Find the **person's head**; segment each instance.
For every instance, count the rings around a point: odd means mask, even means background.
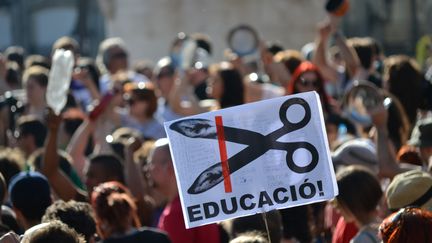
[[[107,72],[113,74],[121,70],[126,70],[128,67],[128,54],[126,50],[126,46],[121,38],[116,37],[114,38],[110,38],[106,39],[99,45],[99,49],[96,61],[100,69],[103,73]]]
[[[153,74],[154,64],[152,61],[148,60],[140,60],[134,64],[133,69],[135,72],[141,74],[145,76],[150,80],[154,79],[153,78]]]
[[[47,129],[45,125],[39,120],[36,117],[29,115],[23,116],[18,119],[16,131],[14,132],[14,136],[17,140],[17,144],[19,148],[23,151],[26,157],[33,153],[37,149],[43,147],[47,133]]]
[[[421,242],[432,242],[432,212],[424,209],[416,208],[403,208],[384,219],[379,228],[379,233],[384,243],[398,243]]]
[[[5,149],[0,150],[0,172],[3,176],[5,180],[6,184],[6,186],[8,186],[12,177],[13,177],[21,171],[25,163],[25,160],[22,154],[19,150],[7,148]]]
[[[122,162],[115,155],[109,154],[99,154],[90,157],[89,162],[86,167],[85,173],[86,177],[85,182],[88,192],[91,193],[94,187],[95,187],[101,183],[109,181],[116,181],[124,183],[124,176],[123,171],[124,171]]]
[[[386,192],[387,204],[388,208],[392,211],[396,211],[401,208],[413,206],[423,208],[427,210],[432,210],[432,176],[428,173],[422,171],[416,170],[412,170],[396,175],[388,186]]]
[[[316,91],[320,95],[323,108],[325,112],[329,112],[330,110],[327,92],[324,87],[324,83],[325,81],[322,76],[317,66],[310,62],[304,61],[297,67],[292,75],[287,87],[286,88],[286,94],[296,94],[301,92]]]
[[[194,33],[189,36],[194,40],[195,40],[197,47],[200,48],[204,49],[209,55],[212,55],[212,44],[211,40],[209,36],[203,33]]]
[[[21,88],[22,80],[22,73],[17,63],[13,62],[7,62],[6,67],[6,69],[5,80],[10,89],[17,89]]]
[[[61,49],[68,50],[72,52],[75,59],[75,64],[77,60],[78,60],[80,52],[80,47],[77,41],[74,39],[68,36],[65,36],[61,37],[55,41],[52,47],[51,55],[54,55],[54,53],[57,49]]]
[[[26,92],[27,100],[28,104],[33,105],[42,105],[45,101],[45,95],[48,83],[49,70],[41,66],[33,66],[27,69],[26,69],[23,75],[23,84]]]
[[[94,217],[94,213],[92,208],[90,204],[82,202],[70,201],[66,202],[61,200],[58,200],[48,207],[42,219],[42,223],[47,223],[54,220],[58,220],[65,224],[69,227],[73,229],[78,233],[84,236],[86,242],[92,242],[96,231],[96,225]]]
[[[244,103],[244,89],[243,79],[240,73],[233,67],[228,63],[223,62],[210,68],[210,76],[208,85],[208,92],[211,97],[219,101],[221,108],[224,108],[232,106],[240,105]]]
[[[47,57],[40,55],[36,55],[36,54],[34,55],[30,55],[26,58],[25,63],[25,68],[26,70],[34,66],[39,66],[43,67],[47,69],[50,69],[50,61]]]
[[[164,57],[158,61],[154,69],[153,78],[154,76],[155,82],[156,84],[161,96],[167,99],[169,95],[173,86],[175,78],[175,68],[170,57]]]
[[[156,111],[157,107],[157,99],[153,85],[149,82],[142,82],[138,83],[130,83],[126,84],[124,88],[126,92],[124,96],[129,106],[129,111],[131,116],[137,118],[144,117],[148,119],[151,119]]]
[[[229,243],[268,243],[268,240],[263,236],[261,232],[257,232],[251,231],[252,232],[248,232],[241,234],[230,241]],[[277,242],[279,242],[278,240]]]
[[[431,155],[432,157],[432,118],[426,118],[424,119],[418,120],[413,130],[409,142],[408,140],[408,144],[416,147],[419,148],[421,157],[423,161],[423,163],[427,163],[428,160]]]
[[[417,109],[419,108],[421,97],[422,79],[422,74],[419,66],[414,59],[404,55],[394,55],[396,56],[391,56],[385,59],[384,68],[383,87],[398,98],[401,102],[409,118],[411,123],[415,122],[417,115]]]
[[[89,75],[95,86],[99,89],[99,82],[100,74],[99,70],[96,65],[93,59],[88,57],[80,57],[77,62],[76,66],[79,68],[87,70]]]
[[[21,172],[13,177],[10,182],[8,189],[11,203],[19,221],[24,228],[28,228],[36,224],[40,223],[41,219],[45,212],[45,211],[52,203],[50,186],[46,177],[38,172]]]
[[[171,200],[177,195],[176,182],[172,160],[169,147],[169,143],[167,138],[163,138],[156,141],[150,153],[149,158],[149,170],[151,182],[154,188],[162,194],[167,197]]]
[[[111,148],[116,155],[123,159],[125,158],[124,153],[125,146],[129,141],[129,139],[133,138],[137,140],[139,140],[143,139],[140,131],[129,127],[121,127],[117,129],[116,129],[111,135],[107,136],[107,142],[110,144]]]
[[[20,70],[23,70],[24,68],[24,63],[25,51],[23,47],[19,46],[10,46],[5,50],[4,54],[8,62],[14,62],[18,64]]]
[[[359,226],[368,223],[371,219],[371,217],[375,217],[376,209],[383,194],[379,181],[368,169],[358,166],[349,166],[342,169],[336,174],[339,191],[339,195],[335,199],[337,207],[347,222],[354,222]]]
[[[375,145],[372,140],[366,139],[352,139],[340,145],[332,154],[332,159],[334,166],[338,169],[341,167],[352,165],[358,165],[363,166],[367,168],[376,175],[378,174],[379,170],[379,165],[377,153]]]
[[[229,227],[228,231],[231,236],[231,238],[235,238],[239,236],[248,232],[258,232],[267,237],[266,223],[263,218],[263,215],[259,214],[252,215],[233,219],[228,223]],[[282,227],[281,216],[279,211],[275,210],[269,212],[264,215],[267,219],[268,229],[269,229],[271,242],[280,242],[282,238]]]
[[[291,75],[292,75],[300,64],[305,60],[300,52],[296,50],[288,49],[289,50],[282,51],[278,53],[274,56],[274,61],[283,63],[286,68]]]
[[[115,234],[120,235],[127,233],[132,227],[139,227],[140,225],[137,215],[137,208],[134,199],[128,189],[122,184],[118,182],[110,181],[101,184],[94,189],[91,198],[91,203],[95,211],[96,215],[97,228],[101,237],[105,239]]]
[[[58,242],[67,243],[82,243],[86,242],[76,231],[70,228],[65,224],[59,221],[55,220],[56,221],[52,221],[38,225],[37,225],[30,229],[30,231],[25,233],[21,242],[24,243],[60,243]]]

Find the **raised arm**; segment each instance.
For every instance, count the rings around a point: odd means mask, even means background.
[[[61,116],[55,115],[53,111],[50,109],[47,119],[48,130],[47,139],[45,143],[44,151],[43,160],[41,171],[48,179],[52,187],[55,192],[62,200],[66,201],[74,199],[82,198],[86,198],[86,193],[76,188],[66,175],[60,170],[59,163],[59,156],[57,150],[57,145],[58,129],[61,122]]]
[[[375,136],[376,138],[377,152],[379,164],[379,175],[382,177],[392,178],[396,175],[405,171],[410,170],[405,168],[401,168],[399,164],[397,163],[396,154],[389,138],[388,133],[387,125],[388,113],[384,107],[385,106],[381,105],[372,112],[372,120],[375,126],[376,132]]]
[[[85,152],[89,140],[94,130],[95,125],[93,121],[89,120],[85,120],[74,133],[66,149],[66,151],[70,154],[74,161],[73,165],[81,179],[85,178],[84,177],[84,168],[86,163],[86,159]]]
[[[186,78],[177,78],[175,83],[170,93],[168,98],[168,102],[174,112],[181,115],[186,116],[193,115],[209,111],[199,105],[199,101],[195,95],[192,91],[191,85],[187,82]]]
[[[330,22],[321,22],[318,27],[318,35],[316,41],[316,48],[315,52],[313,56],[313,63],[317,65],[319,69],[325,80],[333,82],[337,82],[339,78],[338,72],[335,67],[330,64],[327,59],[327,45],[329,37],[332,32],[332,27]]]
[[[350,74],[350,77],[354,77],[356,74],[361,64],[358,56],[356,52],[353,47],[349,46],[345,38],[340,30],[339,30],[334,33],[335,42],[339,49],[343,60],[344,60],[347,72]]]

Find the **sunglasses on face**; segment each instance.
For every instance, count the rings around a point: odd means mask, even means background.
[[[315,80],[307,80],[303,78],[300,78],[300,82],[299,83],[303,86],[307,86],[312,87],[310,86],[316,87],[318,86],[318,82]]]

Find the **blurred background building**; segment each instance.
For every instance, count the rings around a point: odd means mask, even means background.
[[[284,47],[300,49],[303,45],[314,40],[317,23],[325,17],[324,5],[326,0],[151,0],[0,0],[0,51],[11,45],[20,45],[26,48],[28,53],[49,54],[52,43],[58,38],[64,35],[72,36],[80,42],[83,55],[95,56],[100,41],[107,37],[116,36],[122,37],[127,44],[133,60],[147,58],[154,60],[168,53],[168,47],[176,34],[181,31],[188,33],[199,32],[207,33],[214,41],[215,59],[222,60],[223,50],[226,46],[226,35],[230,28],[242,23],[247,23],[256,28],[263,40],[270,41],[280,41]],[[344,19],[343,30],[347,36],[372,36],[381,42],[386,54],[399,53],[414,55],[416,42],[421,36],[432,33],[432,0],[351,0],[351,9]]]

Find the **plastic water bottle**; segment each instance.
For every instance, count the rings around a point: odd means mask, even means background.
[[[67,93],[69,89],[70,85],[72,72],[74,63],[74,58],[72,52],[68,50],[59,49],[55,51],[52,60],[52,65],[50,70],[46,96],[48,106],[52,108],[56,115],[59,115],[61,111],[65,105],[67,100]]]

